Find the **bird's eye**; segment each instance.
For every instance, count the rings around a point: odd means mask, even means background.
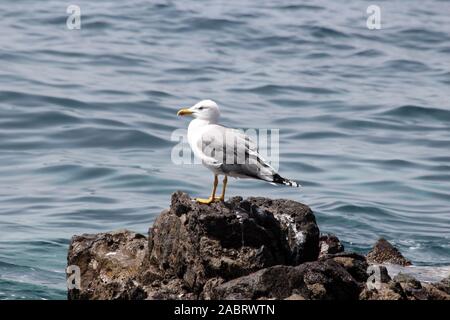
[[[206,108],[202,106],[198,108],[200,109],[198,110],[202,110]]]

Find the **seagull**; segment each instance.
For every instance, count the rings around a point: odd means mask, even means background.
[[[194,199],[199,203],[208,204],[217,201],[224,201],[228,177],[257,179],[269,182],[269,183],[297,187],[301,186],[296,182],[282,177],[262,158],[258,151],[257,145],[246,135],[242,131],[222,126],[218,123],[220,113],[218,105],[213,100],[202,100],[191,107],[179,109],[177,116],[185,116],[189,115],[195,118],[189,123],[187,136],[188,142],[194,154],[201,160],[203,165],[212,171],[214,175],[214,181],[211,196],[205,199],[199,198]],[[224,175],[221,197],[216,197],[219,175]]]

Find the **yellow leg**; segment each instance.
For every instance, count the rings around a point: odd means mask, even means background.
[[[227,176],[225,175],[223,180],[223,184],[221,196],[220,197],[216,197],[215,200],[224,201],[225,197],[225,195],[227,184]]]
[[[214,177],[214,181],[213,188],[211,196],[207,199],[198,198],[194,199],[199,203],[205,204],[209,204],[213,202],[215,199],[215,195],[217,188],[218,182],[218,178],[216,174]]]

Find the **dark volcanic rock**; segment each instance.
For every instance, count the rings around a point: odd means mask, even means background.
[[[304,263],[298,266],[276,266],[264,269],[243,277],[232,280],[213,288],[212,298],[216,299],[274,299],[313,299],[318,300],[331,299],[348,300],[357,299],[361,289],[360,285],[356,281],[341,265],[332,260],[311,262]]]
[[[377,265],[372,265],[368,270],[370,277],[366,282],[366,286],[360,295],[360,300],[405,300],[406,296],[403,291],[402,287],[391,279],[385,266]]]
[[[444,279],[437,283],[433,284],[438,290],[440,290],[448,295],[450,295],[450,274],[448,277]]]
[[[319,240],[319,244],[320,252],[319,257],[330,254],[334,254],[339,253],[344,251],[344,247],[341,243],[337,236],[336,236],[332,234],[324,234],[320,236]]]
[[[318,244],[319,232],[313,213],[308,207],[296,202],[287,200],[271,200],[263,198],[249,198],[243,201],[241,197],[232,198],[228,203],[214,203],[210,205],[199,204],[192,201],[187,194],[179,192],[173,195],[171,209],[163,212],[154,223],[149,236],[149,262],[167,275],[183,279],[191,290],[200,293],[208,279],[218,277],[228,280],[242,276],[266,267],[280,264],[287,265],[295,265],[302,262],[315,260],[318,255]]]
[[[312,261],[317,259],[319,252],[318,242],[320,233],[312,210],[307,206],[298,202],[290,200],[278,199],[273,200],[260,197],[251,197],[243,201],[241,197],[234,197],[229,202],[235,207],[239,207],[250,214],[249,218],[256,217],[255,223],[265,225],[263,220],[267,221],[267,217],[274,217],[278,221],[282,237],[287,239],[289,248],[288,258],[288,262],[295,265],[308,261]],[[269,229],[272,226],[268,225]]]
[[[81,288],[68,290],[68,299],[286,299],[293,300],[316,299],[410,300],[425,299],[450,300],[450,278],[437,283],[422,283],[407,275],[399,274],[391,280],[384,266],[367,265],[370,261],[398,263],[404,265],[410,263],[385,240],[380,240],[367,258],[356,253],[346,252],[336,236],[324,235],[319,239],[319,231],[312,211],[305,205],[289,200],[272,200],[264,198],[232,198],[229,202],[204,205],[192,201],[187,194],[178,192],[173,195],[170,209],[163,211],[150,229],[148,237],[125,230],[91,235],[73,236],[68,253],[68,265],[80,267]],[[374,267],[378,271],[376,281],[372,281]]]
[[[390,263],[405,266],[411,265],[411,262],[405,258],[403,256],[393,245],[386,240],[381,237],[376,243],[371,251],[367,254],[367,258],[368,262],[373,263],[381,264],[382,263]]]
[[[195,300],[198,296],[189,290],[185,283],[182,279],[174,278],[168,279],[157,280],[149,285],[143,287],[147,295],[146,299],[151,300]]]
[[[421,282],[416,279],[410,275],[400,273],[392,279],[402,287],[403,291],[409,300],[429,300],[429,293],[426,288],[422,286]]]
[[[334,254],[322,255],[318,260],[324,260],[331,259],[339,264],[345,269],[359,282],[364,282],[367,280],[368,276],[367,272],[368,264],[365,257],[359,254],[350,252],[341,252]]]
[[[448,278],[436,283],[422,283],[409,274],[399,273],[391,280],[385,267],[383,266],[373,266],[381,270],[378,281],[369,281],[360,295],[360,300],[450,300],[450,287],[449,278]]]
[[[393,281],[389,281],[388,283],[379,283],[377,288],[370,289],[366,287],[361,293],[359,297],[360,300],[408,300],[401,286],[397,282]]]
[[[430,284],[428,283],[423,284],[424,289],[426,290],[427,294],[429,300],[450,300],[450,276],[447,277],[439,282]]]
[[[437,283],[421,283],[410,275],[402,274],[398,274],[394,279],[386,283],[380,283],[376,289],[369,290],[367,287],[361,292],[360,297],[361,300],[450,300],[450,287],[448,283],[445,279]]]
[[[422,283],[413,277],[409,275],[400,273],[394,277],[394,281],[399,283],[406,295],[409,300],[450,300],[450,276],[444,279],[439,282],[433,283]]]
[[[68,266],[73,265],[80,267],[81,277],[81,288],[68,290],[68,299],[145,299],[146,295],[142,288],[134,281],[140,276],[140,270],[147,252],[147,240],[143,235],[124,230],[108,233],[102,233],[94,235],[86,234],[79,236],[74,236],[71,241],[68,256]]]

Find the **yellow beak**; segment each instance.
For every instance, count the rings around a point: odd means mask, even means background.
[[[182,108],[184,109],[180,109],[177,113],[177,116],[191,115],[193,112],[190,110],[186,108]]]

